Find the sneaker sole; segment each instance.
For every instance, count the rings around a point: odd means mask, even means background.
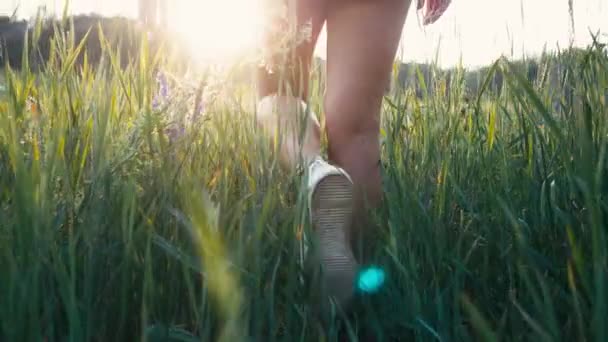
[[[352,223],[353,207],[353,185],[345,175],[328,175],[318,183],[312,197],[312,221],[319,243],[319,255],[323,273],[322,277],[325,289],[329,295],[342,304],[350,298],[354,291],[354,281],[358,266],[351,249],[346,233]]]

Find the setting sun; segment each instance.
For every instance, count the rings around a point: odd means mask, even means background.
[[[177,0],[170,5],[168,16],[168,23],[170,30],[177,32],[188,44],[194,56],[204,61],[223,61],[240,56],[255,48],[259,34],[263,24],[263,12],[260,0]]]

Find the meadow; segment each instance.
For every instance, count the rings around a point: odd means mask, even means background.
[[[104,43],[99,63],[74,62],[87,51],[66,34],[54,41],[46,65],[33,71],[26,57],[18,70],[5,66],[0,77],[0,341],[365,341],[500,341],[523,340],[554,341],[608,341],[608,245],[607,240],[608,55],[601,36],[588,48],[548,53],[537,61],[538,73],[531,79],[517,64],[502,58],[482,72],[475,90],[466,85],[469,71],[459,68],[451,72],[449,86],[441,72],[430,71],[432,82],[419,71],[410,73],[415,85],[396,86],[384,100],[381,138],[384,202],[373,214],[374,223],[365,245],[365,263],[379,265],[387,271],[387,284],[378,294],[358,297],[350,313],[337,313],[330,325],[320,325],[309,299],[314,297],[314,284],[300,284],[299,240],[302,230],[309,230],[301,174],[280,169],[273,151],[255,134],[252,85],[226,73],[200,78],[189,74],[158,79],[159,69],[171,76],[171,62],[141,46],[139,57],[124,69],[119,53]],[[314,73],[312,107],[322,116],[323,76]],[[498,74],[502,86],[492,86]],[[24,56],[36,48],[26,46]]]

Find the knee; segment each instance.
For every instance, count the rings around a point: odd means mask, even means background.
[[[327,132],[330,143],[334,142],[339,143],[354,142],[357,140],[362,140],[377,139],[380,127],[380,110],[383,93],[383,89],[373,89],[364,85],[358,86],[354,87],[346,87],[342,90],[328,92],[325,98],[325,112]]]

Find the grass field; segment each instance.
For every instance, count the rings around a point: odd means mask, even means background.
[[[469,94],[463,85],[464,71],[459,69],[448,90],[440,80],[420,98],[410,89],[397,89],[384,101],[382,138],[385,199],[375,214],[376,236],[365,261],[383,266],[388,275],[386,288],[375,296],[358,298],[351,313],[322,330],[308,301],[311,288],[299,285],[298,238],[301,229],[309,229],[299,176],[280,169],[271,151],[254,135],[250,85],[217,82],[207,87],[200,107],[185,90],[172,90],[165,102],[156,101],[155,65],[145,55],[128,70],[114,68],[115,53],[107,50],[101,66],[77,68],[70,64],[79,48],[60,43],[44,72],[4,69],[0,82],[0,341],[305,341],[362,340],[372,337],[382,341],[462,341],[469,340],[608,341],[608,250],[607,235],[608,60],[605,47],[598,42],[584,51],[562,53],[545,58],[540,71],[559,65],[551,83],[547,72],[530,81],[505,60],[498,60],[484,79],[501,72],[505,85],[498,91],[482,85],[478,93]],[[169,129],[172,122],[199,107],[203,112],[180,129]],[[320,112],[322,84],[314,82],[314,108]]]

